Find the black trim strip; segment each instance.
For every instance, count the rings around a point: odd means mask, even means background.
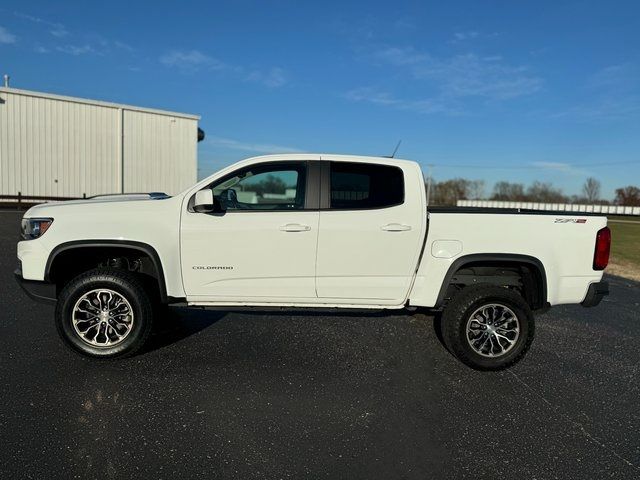
[[[63,252],[71,249],[93,247],[117,247],[133,249],[143,252],[150,257],[159,276],[158,283],[161,301],[166,302],[168,298],[167,295],[165,275],[159,255],[153,247],[147,244],[140,242],[125,240],[80,240],[63,243],[55,247],[48,258],[45,269],[45,280],[50,282],[50,269],[57,255]]]
[[[56,293],[56,285],[49,282],[41,281],[27,280],[23,278],[21,269],[19,268],[14,271],[15,279],[24,292],[32,299],[41,303],[54,304],[57,302]]]
[[[469,263],[486,262],[494,262],[525,263],[534,266],[538,271],[541,277],[542,289],[540,297],[540,307],[546,305],[547,301],[547,278],[544,266],[540,260],[532,256],[517,254],[489,253],[491,254],[472,254],[463,256],[455,260],[449,268],[441,286],[434,309],[442,306],[446,293],[452,278],[456,272]]]
[[[322,161],[321,165],[320,188],[320,203],[319,210],[326,210],[330,209],[330,161]]]
[[[318,210],[320,203],[320,197],[321,161],[307,161],[307,179],[305,191],[305,203],[304,210]]]

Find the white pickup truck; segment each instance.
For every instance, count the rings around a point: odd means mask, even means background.
[[[22,241],[18,243],[18,280],[32,298],[56,302],[55,321],[62,339],[72,350],[92,357],[109,358],[134,354],[147,340],[158,305],[179,304],[197,307],[238,307],[402,309],[432,312],[440,319],[442,338],[449,351],[472,368],[492,370],[508,367],[524,356],[534,338],[533,312],[561,304],[597,305],[609,290],[602,278],[609,256],[610,234],[605,217],[561,212],[448,208],[427,208],[423,173],[416,162],[386,158],[330,155],[290,154],[250,158],[224,169],[178,195],[136,194],[94,197],[90,199],[38,205],[27,211],[22,222]]]

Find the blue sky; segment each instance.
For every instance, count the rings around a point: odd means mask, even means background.
[[[488,194],[494,181],[550,181],[570,194],[578,193],[587,175],[602,179],[604,197],[612,197],[614,188],[640,182],[640,3],[632,1],[569,1],[331,2],[241,1],[226,2],[10,2],[0,6],[0,73],[10,73],[14,87],[200,114],[207,139],[199,145],[200,177],[236,160],[263,153],[303,151],[387,155],[402,138],[398,156],[434,165],[434,177],[439,180],[458,176],[486,180]]]

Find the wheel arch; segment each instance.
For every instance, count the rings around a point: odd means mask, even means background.
[[[165,275],[160,257],[154,247],[146,243],[128,240],[78,240],[63,243],[55,247],[49,256],[45,268],[45,281],[49,282],[53,282],[52,273],[57,265],[56,262],[76,251],[80,253],[89,249],[95,249],[101,251],[113,251],[113,250],[138,252],[149,258],[155,272],[160,300],[165,303],[168,300]]]
[[[506,267],[523,266],[530,268],[534,275],[536,283],[536,291],[537,295],[530,300],[530,305],[532,309],[541,309],[547,307],[547,296],[548,292],[546,271],[542,262],[537,258],[532,256],[519,254],[491,253],[471,254],[463,256],[455,260],[448,269],[440,288],[436,303],[435,308],[440,308],[443,304],[452,281],[457,272],[464,268],[472,265],[493,264],[498,264]]]

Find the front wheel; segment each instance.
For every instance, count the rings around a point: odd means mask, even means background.
[[[510,367],[524,357],[534,338],[535,325],[533,315],[530,308],[522,296],[515,292],[502,287],[486,285],[480,285],[465,288],[453,298],[444,311],[441,325],[443,340],[449,351],[465,364],[479,370],[498,370]]]
[[[63,289],[58,299],[55,315],[56,327],[64,343],[77,353],[96,358],[110,358],[130,356],[142,347],[150,334],[153,318],[152,303],[148,293],[135,274],[123,270],[108,268],[98,268],[82,274],[70,281]]]

